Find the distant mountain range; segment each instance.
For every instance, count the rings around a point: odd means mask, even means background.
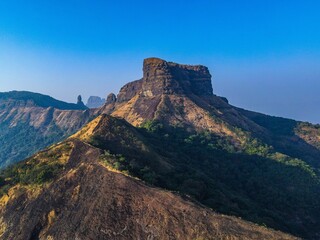
[[[90,96],[88,99],[86,106],[89,108],[98,108],[104,105],[106,100],[106,99],[98,97],[99,96]]]
[[[0,179],[0,236],[5,239],[224,239],[295,239],[299,237],[310,239],[320,239],[320,180],[319,176],[320,136],[320,126],[278,117],[274,117],[241,109],[230,105],[227,99],[213,94],[210,71],[202,65],[193,66],[174,63],[155,58],[148,58],[143,63],[143,78],[129,83],[122,87],[118,95],[109,94],[102,108],[90,110],[60,110],[52,106],[39,106],[24,99],[22,103],[7,99],[1,106],[0,119],[7,119],[8,136],[23,121],[34,128],[50,134],[57,131],[47,126],[57,126],[61,130],[60,139],[74,132],[69,138],[3,170]],[[5,142],[17,150],[19,145],[12,138]],[[8,101],[15,102],[15,108],[10,110]],[[28,137],[34,130],[27,130],[24,134]],[[47,115],[51,116],[49,121],[45,121]],[[25,124],[20,129],[27,129]]]
[[[28,102],[31,106],[32,105],[39,107],[46,108],[51,107],[62,110],[84,110],[87,108],[78,104],[68,103],[61,101],[55,99],[49,96],[37,93],[30,92],[26,91],[9,91],[11,92],[6,92],[0,93],[0,99],[2,103],[6,101]]]

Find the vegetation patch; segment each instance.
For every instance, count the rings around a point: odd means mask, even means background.
[[[25,186],[38,185],[42,185],[49,182],[59,174],[63,170],[65,165],[68,160],[71,153],[72,147],[72,143],[68,142],[59,145],[55,145],[47,150],[43,151],[32,157],[22,162],[9,167],[3,170],[0,174],[0,197],[5,194],[7,194],[9,189],[14,186],[19,185]]]
[[[0,146],[1,144],[0,153],[0,169],[17,162],[17,161],[22,160],[53,143],[59,141],[65,134],[61,129],[54,125],[52,125],[50,130],[51,134],[49,135],[45,135],[41,133],[41,129],[37,129],[31,126],[27,123],[20,123],[13,127],[9,125],[9,122],[5,123],[0,123]],[[14,142],[14,144],[7,144],[11,142]]]

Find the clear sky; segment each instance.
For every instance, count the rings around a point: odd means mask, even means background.
[[[142,75],[142,59],[148,57],[158,57],[171,61],[190,64],[202,64],[208,66],[213,76],[214,93],[228,98],[233,105],[274,115],[320,123],[320,97],[320,1],[306,0],[302,1],[288,0],[277,1],[215,0],[163,0],[159,1],[141,0],[130,1],[88,0],[48,1],[32,0],[28,1],[0,0],[0,91],[19,90],[27,90],[48,94],[56,98],[75,103],[78,94],[82,94],[84,100],[91,95],[105,96],[110,92],[117,93],[122,85],[131,80],[139,79]]]

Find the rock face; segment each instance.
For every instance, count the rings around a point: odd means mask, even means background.
[[[98,97],[99,96],[90,96],[88,99],[86,106],[89,108],[98,108],[104,105],[106,101],[106,99]]]
[[[149,58],[144,60],[143,67],[142,91],[145,96],[153,96],[161,94],[190,94],[192,93],[199,96],[212,96],[213,94],[211,80],[211,76],[207,67],[199,65],[194,66],[177,64],[178,63],[167,62],[161,59],[157,58]]]
[[[126,102],[133,98],[135,96],[140,93],[142,85],[142,80],[137,80],[126,84],[121,88],[119,93],[117,97],[117,103],[121,103]]]
[[[107,97],[106,104],[112,104],[116,102],[116,95],[114,93],[110,93]]]

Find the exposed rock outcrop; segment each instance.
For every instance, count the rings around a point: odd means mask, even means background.
[[[104,103],[108,104],[112,104],[115,103],[117,99],[115,94],[114,93],[110,93],[107,97],[106,102]]]
[[[78,95],[77,100],[77,105],[82,107],[86,108],[86,107],[83,102],[82,100],[82,96],[80,95]]]
[[[142,85],[142,80],[135,80],[137,81],[130,82],[126,84],[121,88],[119,93],[117,97],[117,103],[121,103],[126,102],[133,98],[136,95],[140,93]]]
[[[105,104],[103,105],[99,111],[101,113],[109,113],[113,111],[116,103],[117,102],[117,98],[115,94],[113,93],[109,93],[111,94],[108,94]]]
[[[143,72],[142,89],[143,95],[148,96],[154,96],[160,94],[194,94],[200,96],[212,96],[213,94],[212,86],[211,81],[211,76],[207,67],[199,65],[194,66],[177,64],[178,63],[167,62],[161,59],[157,58],[149,58],[144,60],[143,67]]]

